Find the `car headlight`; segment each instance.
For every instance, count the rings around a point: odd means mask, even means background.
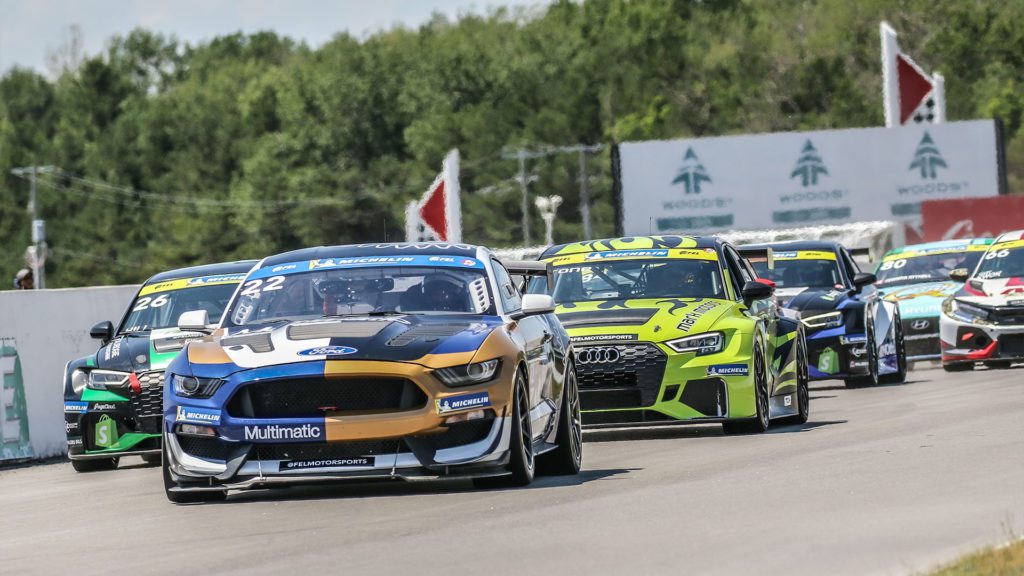
[[[443,384],[452,387],[466,386],[483,383],[493,379],[498,369],[500,363],[498,359],[487,360],[487,361],[445,368],[436,369],[434,373]]]
[[[71,383],[74,394],[80,396],[85,388],[87,387],[89,379],[89,373],[80,369],[76,369],[72,372],[71,379]]]
[[[843,323],[843,317],[842,312],[837,311],[828,313],[806,317],[802,317],[801,321],[806,327],[816,329],[840,327]]]
[[[724,335],[720,332],[710,332],[666,341],[665,344],[677,353],[694,352],[699,356],[720,352],[724,347]]]
[[[216,378],[200,378],[192,376],[173,375],[171,380],[174,393],[179,396],[191,398],[209,398],[217,391],[224,381]]]
[[[87,384],[88,388],[99,390],[105,390],[122,387],[129,377],[128,373],[116,371],[104,370],[93,370],[88,373]],[[74,375],[73,377],[73,386],[74,384]]]
[[[943,310],[948,316],[961,321],[973,323],[985,323],[989,321],[990,317],[989,311],[981,307],[958,300],[953,297],[943,303]]]

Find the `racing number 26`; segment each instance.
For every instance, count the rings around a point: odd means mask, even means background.
[[[146,296],[138,299],[132,310],[134,312],[142,311],[148,308],[158,308],[164,306],[168,301],[168,294],[162,294],[155,297]]]
[[[259,279],[251,280],[245,283],[240,294],[246,296],[253,298],[258,297],[260,292],[279,290],[285,279],[285,276],[275,276],[265,279]]]

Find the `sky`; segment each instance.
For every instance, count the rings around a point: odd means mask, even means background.
[[[72,25],[78,25],[83,33],[85,55],[94,55],[103,51],[107,41],[112,35],[124,35],[139,26],[192,43],[239,31],[248,32],[270,30],[317,47],[342,30],[359,37],[399,25],[415,27],[427,21],[435,11],[453,18],[467,12],[484,14],[498,6],[533,6],[545,4],[548,0],[162,0],[0,0],[0,75],[15,66],[32,68],[41,73],[47,73],[46,53],[66,42]]]

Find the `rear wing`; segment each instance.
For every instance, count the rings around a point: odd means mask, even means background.
[[[767,262],[767,269],[774,269],[774,256],[773,249],[769,247],[763,248],[742,247],[735,247],[739,254],[745,259],[765,259]]]
[[[502,263],[511,276],[522,276],[526,282],[533,277],[544,277],[546,280],[548,294],[554,289],[554,276],[551,263],[542,261],[516,261],[511,260],[502,262]]]
[[[871,257],[871,247],[861,247],[859,248],[852,248],[848,249],[848,250],[852,257],[864,257],[870,259]]]

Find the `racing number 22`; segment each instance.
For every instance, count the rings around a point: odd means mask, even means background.
[[[253,298],[257,298],[260,292],[279,290],[285,279],[285,276],[275,276],[265,279],[259,279],[251,280],[245,283],[240,294],[246,296]]]

